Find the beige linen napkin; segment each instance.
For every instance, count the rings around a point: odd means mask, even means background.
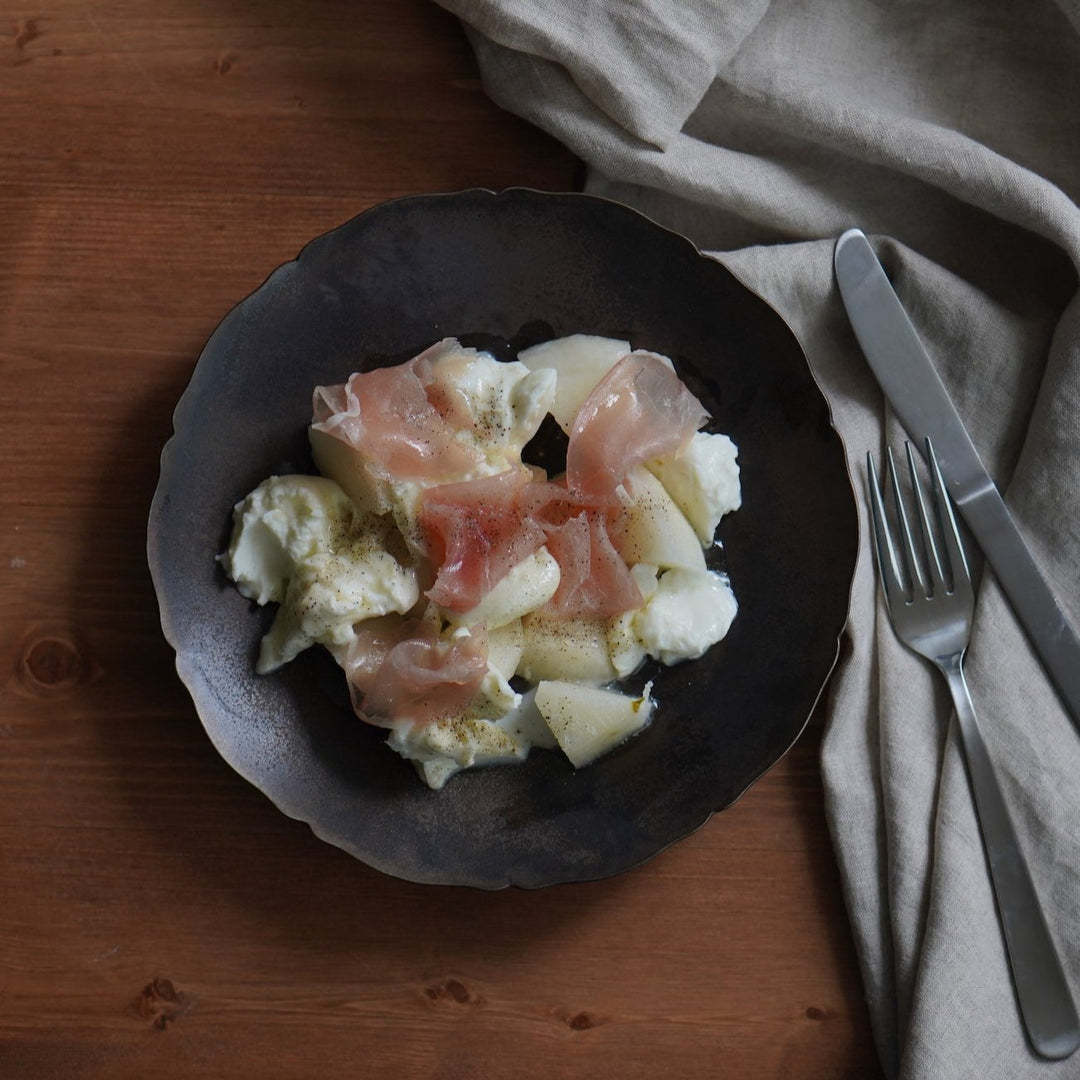
[[[439,0],[466,24],[491,98],[558,137],[589,166],[587,189],[628,203],[694,239],[779,310],[798,336],[831,405],[860,493],[865,454],[904,439],[853,338],[834,285],[831,260],[835,237],[853,225],[870,235],[978,446],[1075,625],[1080,623],[1080,209],[1080,7],[1076,0],[892,0],[589,0]],[[863,514],[863,552],[856,572],[844,654],[830,693],[822,763],[828,812],[881,1059],[887,1075],[907,1078],[1076,1077],[1080,1058],[1053,1065],[1032,1056],[1020,1025],[971,799],[943,680],[895,640],[877,595]],[[981,583],[968,672],[975,701],[1073,989],[1080,997],[1080,741],[990,574]]]

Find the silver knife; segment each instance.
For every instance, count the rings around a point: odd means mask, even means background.
[[[856,228],[841,234],[834,252],[835,272],[841,295],[858,341],[890,403],[911,436],[921,444],[931,438],[945,482],[1058,691],[1075,724],[1080,725],[1080,641],[1035,562],[1013,518],[981,460],[933,364],[864,234]]]

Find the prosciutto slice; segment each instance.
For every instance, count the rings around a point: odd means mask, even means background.
[[[433,564],[437,569],[434,583],[427,593],[428,598],[453,612],[469,611],[515,566],[544,544],[545,534],[540,524],[524,514],[520,496],[530,482],[530,471],[523,469],[510,469],[489,477],[428,488],[422,497],[420,522]]]
[[[361,622],[342,663],[347,677],[354,710],[363,720],[380,727],[393,727],[401,721],[428,723],[460,713],[473,699],[487,670],[487,643],[482,627],[467,636],[442,638],[432,622],[389,616]]]
[[[545,609],[561,617],[608,616],[642,606],[643,598],[625,562],[612,543],[610,531],[616,510],[596,503],[557,482],[533,482],[524,489],[520,499],[525,513],[542,527],[547,548],[559,565],[561,577],[558,589]]]
[[[671,367],[659,355],[637,350],[620,359],[593,389],[577,413],[568,439],[566,476],[569,490],[608,503],[617,502],[617,491],[629,470],[637,464],[676,451],[710,416],[697,398],[686,388]]]
[[[562,617],[595,616],[609,616],[642,606],[643,598],[625,563],[612,544],[604,514],[598,511],[583,512],[563,525],[549,531],[547,542],[548,549],[559,564],[561,575],[559,587],[547,606],[548,610]]]
[[[358,451],[373,472],[380,477],[438,483],[465,474],[480,461],[480,452],[454,437],[460,422],[460,406],[436,377],[432,362],[447,346],[440,343],[406,363],[353,374],[345,384],[316,387],[313,397],[313,429],[336,437]]]
[[[644,602],[626,564],[613,545],[609,531],[617,510],[568,489],[564,483],[533,479],[526,470],[508,470],[491,477],[429,488],[423,493],[420,522],[436,574],[434,583],[426,594],[428,598],[456,613],[471,610],[511,569],[545,544],[560,566],[560,586],[546,609],[561,616],[610,615],[640,606]]]

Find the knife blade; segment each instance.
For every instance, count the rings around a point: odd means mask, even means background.
[[[1015,521],[978,454],[926,350],[863,232],[852,228],[839,236],[834,253],[835,273],[841,296],[859,344],[891,405],[909,434],[921,445],[930,437],[948,490],[987,559],[1075,724],[1080,727],[1080,641],[1033,557]]]

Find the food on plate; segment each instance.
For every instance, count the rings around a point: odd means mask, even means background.
[[[614,339],[578,334],[533,346],[508,363],[447,337],[404,364],[352,374],[344,384],[315,388],[309,436],[319,476],[270,476],[235,506],[231,543],[219,561],[244,597],[279,608],[260,646],[257,671],[273,671],[315,643],[324,646],[342,668],[357,716],[389,731],[386,744],[411,762],[434,790],[461,768],[523,760],[534,746],[559,749],[579,769],[646,727],[656,711],[650,683],[629,694],[616,684],[635,674],[648,657],[669,665],[697,658],[725,636],[738,609],[726,576],[707,567],[705,556],[721,518],[742,504],[736,447],[726,435],[700,431],[710,416],[665,357]],[[565,434],[565,470],[552,477],[522,455],[549,414]]]
[[[356,626],[376,616],[410,611],[420,598],[418,573],[391,521],[359,509],[335,482],[318,476],[273,477],[261,484],[236,507],[233,541],[221,562],[242,595],[262,605],[273,601],[280,605],[270,632],[263,638],[256,669],[262,674],[276,669],[313,644],[344,646],[354,639]]]
[[[536,706],[564,752],[576,769],[585,766],[640,729],[650,718],[653,706],[647,685],[642,695],[636,698],[575,682],[548,680],[538,685],[536,692]]]

